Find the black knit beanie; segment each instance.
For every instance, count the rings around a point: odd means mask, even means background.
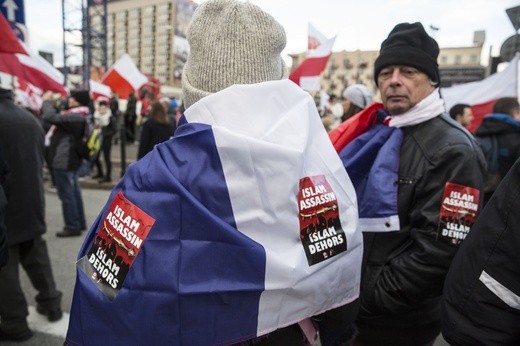
[[[86,90],[73,90],[70,92],[70,96],[76,100],[80,105],[88,107],[90,102],[90,96],[88,91]]]
[[[388,38],[382,42],[381,46],[380,53],[374,64],[374,78],[377,86],[378,73],[386,66],[393,65],[404,65],[413,67],[419,69],[430,77],[433,82],[439,83],[440,79],[437,61],[439,53],[439,48],[437,42],[427,34],[422,24],[418,22],[414,23],[401,23],[395,26],[388,36]]]

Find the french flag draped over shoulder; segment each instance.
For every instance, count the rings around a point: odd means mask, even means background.
[[[399,162],[399,154],[403,137],[402,129],[396,127],[388,126],[384,123],[387,116],[381,103],[374,103],[347,120],[329,132],[329,136],[344,165],[354,185],[357,195],[361,230],[368,232],[381,232],[396,231],[400,229],[397,201],[397,186]]]
[[[309,42],[308,46],[310,50],[306,59],[290,74],[289,79],[298,85],[303,89],[310,92],[320,90],[319,77],[324,70],[331,55],[336,36],[330,39],[328,39],[309,23]]]
[[[113,65],[105,74],[102,79],[101,83],[108,86],[121,98],[127,98],[131,91],[136,91],[148,81],[147,77],[139,71],[137,67],[129,55],[125,52]]]
[[[519,97],[520,80],[519,75],[520,71],[518,67],[519,61],[519,55],[517,54],[503,71],[496,73],[480,81],[467,83],[446,88],[441,89],[442,96],[445,102],[446,110],[459,103],[468,104],[471,106],[474,117],[473,122],[467,127],[471,132],[475,132],[485,115],[492,113],[492,109],[493,105],[498,98],[505,97]]]
[[[107,204],[91,228],[79,253],[79,263],[67,339],[69,345],[123,344],[178,345],[227,345],[250,339],[353,301],[358,297],[362,251],[362,236],[359,232],[355,190],[322,125],[311,97],[287,79],[250,85],[236,85],[202,99],[185,111],[186,123],[178,128],[173,138],[155,147],[153,151],[132,165],[112,193]],[[123,267],[118,256],[130,258],[131,265]],[[135,230],[123,236],[121,231],[135,226]],[[122,283],[118,280],[123,270],[127,273]]]

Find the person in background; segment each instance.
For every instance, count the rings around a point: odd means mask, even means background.
[[[136,109],[137,105],[137,99],[134,92],[130,92],[128,97],[126,109],[124,113],[124,122],[126,137],[126,142],[133,143],[135,139],[135,124],[137,117]]]
[[[343,106],[336,95],[330,93],[328,103],[325,105],[322,116],[322,121],[326,129],[329,131],[334,128],[341,123],[341,119],[344,112]]]
[[[358,113],[372,103],[373,96],[371,92],[365,85],[361,84],[355,84],[348,87],[343,91],[342,96],[342,104],[344,112],[341,119],[342,122],[346,120],[352,116]]]
[[[337,345],[348,342],[354,334],[352,324],[357,313],[362,251],[354,189],[323,127],[312,97],[287,78],[287,71],[281,54],[286,42],[285,30],[274,18],[252,3],[233,0],[208,0],[199,5],[187,30],[190,53],[184,66],[182,82],[184,113],[173,138],[155,146],[153,150],[129,167],[86,238],[79,255],[77,278],[66,342],[70,344],[158,344],[168,342],[185,345],[245,344],[250,345],[301,345],[315,342],[318,328],[322,346]],[[105,263],[113,258],[122,270],[106,276],[88,258]],[[138,228],[133,233],[141,238],[123,238],[117,226],[121,221]],[[140,309],[129,310],[137,302]]]
[[[364,242],[363,269],[360,300],[361,304],[356,323],[359,333],[353,345],[432,345],[441,331],[440,302],[444,280],[454,255],[476,218],[480,208],[485,162],[474,137],[467,131],[453,122],[446,113],[439,91],[440,76],[437,61],[439,50],[437,42],[427,34],[421,22],[397,24],[382,43],[379,55],[374,64],[374,75],[383,103],[375,103],[343,123],[329,134],[356,189],[360,215],[360,228],[363,232]]]
[[[106,168],[106,172],[103,172],[103,168],[100,161],[100,155],[98,155],[94,161],[97,171],[97,175],[93,178],[98,178],[100,183],[107,182],[111,182],[111,171],[112,167],[111,156],[112,139],[116,132],[116,119],[109,108],[106,100],[102,100],[98,102],[98,107],[94,114],[94,123],[95,127],[101,128],[102,141],[100,153],[102,153]]]
[[[445,340],[451,345],[520,345],[520,339],[520,258],[517,253],[520,246],[520,176],[520,160],[517,161],[504,178],[487,204],[460,248],[452,263],[444,285],[442,312],[442,333]]]
[[[116,92],[112,92],[110,101],[109,105],[111,112],[114,117],[115,121],[116,132],[113,137],[114,141],[114,144],[119,144],[121,126],[122,122],[121,116],[121,112],[119,110],[119,99]]]
[[[5,266],[8,260],[8,246],[6,232],[5,219],[7,204],[7,193],[8,189],[7,182],[8,169],[3,152],[1,145],[0,147],[0,269]]]
[[[5,218],[9,256],[8,264],[0,270],[0,343],[6,341],[23,341],[31,338],[33,334],[26,319],[29,314],[27,301],[24,294],[20,280],[20,265],[24,270],[37,293],[35,299],[37,312],[46,316],[49,321],[56,321],[62,318],[61,301],[62,293],[57,289],[46,242],[43,236],[46,231],[44,190],[43,183],[44,148],[44,133],[41,124],[32,113],[15,106],[11,90],[0,88],[0,143],[9,171],[6,193],[8,200]]]
[[[156,100],[151,103],[148,119],[142,126],[141,137],[138,152],[137,159],[140,159],[153,149],[154,146],[167,140],[172,136],[175,131],[176,127],[171,123],[170,118],[166,112],[164,106],[161,102]]]
[[[59,237],[80,236],[82,230],[87,229],[83,201],[78,179],[78,173],[82,160],[79,154],[80,150],[81,140],[86,132],[84,128],[88,125],[90,97],[87,90],[73,90],[68,100],[69,109],[58,113],[52,102],[52,93],[46,92],[42,97],[43,101],[42,110],[42,120],[52,125],[48,133],[50,144],[49,152],[51,168],[54,174],[58,195],[61,201],[65,227],[55,235]]]
[[[485,155],[488,159],[488,166],[485,196],[485,202],[487,202],[494,192],[499,183],[505,176],[514,163],[520,156],[520,105],[517,97],[505,97],[497,100],[492,107],[492,114],[486,115],[475,133],[477,139],[481,145]],[[495,143],[494,145],[488,146],[483,143]]]
[[[466,127],[470,125],[474,118],[471,108],[471,106],[467,104],[457,104],[450,108],[449,113],[452,119],[453,119],[459,123],[463,126]]]

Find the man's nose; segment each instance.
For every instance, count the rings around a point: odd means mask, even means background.
[[[399,69],[397,68],[393,70],[392,75],[390,80],[391,84],[401,84],[401,74]]]

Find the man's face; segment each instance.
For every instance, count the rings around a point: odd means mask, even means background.
[[[466,107],[465,109],[464,107],[463,114],[459,117],[459,121],[463,126],[467,126],[473,121],[474,117],[472,111],[470,107]]]
[[[429,95],[436,88],[431,83],[429,78],[426,74],[415,68],[409,66],[397,65],[391,65],[382,69],[377,77],[378,81],[379,89],[384,107],[391,115],[399,115],[406,112]]]
[[[79,106],[79,104],[74,97],[70,96],[68,99],[68,106],[69,108],[73,108]]]

